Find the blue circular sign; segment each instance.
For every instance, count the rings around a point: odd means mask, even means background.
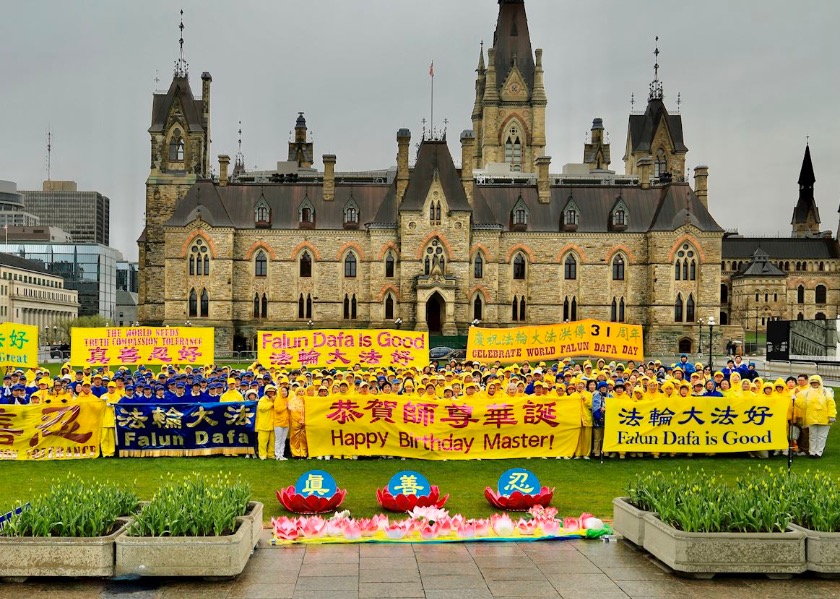
[[[508,497],[517,491],[524,495],[538,495],[542,487],[536,475],[527,469],[521,468],[511,468],[503,473],[500,477],[498,483],[498,493],[499,495]]]
[[[391,478],[388,484],[388,491],[392,496],[403,495],[414,495],[417,497],[425,497],[430,495],[430,484],[426,477],[415,471],[400,471]]]
[[[314,495],[324,498],[330,498],[334,496],[337,490],[337,485],[333,477],[328,472],[321,470],[313,470],[303,473],[295,485],[295,492],[303,496],[308,497]]]

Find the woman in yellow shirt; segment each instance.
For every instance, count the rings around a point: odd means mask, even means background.
[[[288,401],[288,406],[290,417],[289,442],[291,452],[293,457],[298,458],[306,458],[308,455],[308,449],[305,428],[305,407],[306,397],[302,388],[296,388],[294,396]],[[314,384],[307,389],[314,388]]]
[[[264,460],[268,458],[275,459],[275,439],[274,416],[274,406],[277,389],[274,385],[267,385],[263,397],[259,399],[257,406],[256,430],[257,434],[257,450],[259,459]]]

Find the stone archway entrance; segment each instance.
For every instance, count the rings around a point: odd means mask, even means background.
[[[429,333],[435,333],[440,334],[442,331],[442,326],[444,319],[446,302],[440,294],[436,292],[426,301],[426,321]]]
[[[681,354],[690,354],[692,350],[692,340],[689,338],[683,338],[679,340],[678,347],[678,352]]]

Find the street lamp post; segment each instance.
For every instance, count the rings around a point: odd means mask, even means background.
[[[481,321],[480,320],[476,318],[471,322],[471,326],[475,326],[475,327],[479,326]]]
[[[309,320],[307,324],[309,329],[313,329],[314,325],[315,324],[313,320]]]
[[[402,320],[402,319],[398,317],[394,321],[395,328],[399,330],[401,328]]]
[[[698,320],[699,331],[698,340],[698,356],[702,356],[703,352],[702,345],[702,340],[703,326],[705,323],[703,317]]]
[[[714,317],[709,317],[706,322],[709,328],[709,362],[708,364],[711,372],[714,373],[713,358],[713,327],[716,325]]]

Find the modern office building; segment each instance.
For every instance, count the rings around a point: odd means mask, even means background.
[[[0,322],[11,322],[38,326],[42,342],[51,342],[55,329],[50,328],[59,320],[78,317],[79,312],[78,292],[65,287],[63,278],[47,271],[43,262],[29,260],[6,253],[0,253]]]
[[[109,245],[110,241],[109,235],[110,199],[96,191],[78,191],[75,181],[44,181],[42,191],[23,191],[26,210],[38,217],[41,225],[58,227],[68,232],[75,244],[96,244]]]
[[[134,293],[138,293],[138,263],[121,260],[117,264],[117,275],[116,284],[118,290]]]
[[[45,272],[61,277],[64,283],[63,288],[78,291],[79,316],[100,315],[109,320],[115,320],[116,312],[116,282],[117,262],[122,259],[121,253],[116,249],[100,244],[91,243],[83,244],[4,242],[0,236],[0,252],[6,252],[15,256],[43,264]]]
[[[0,227],[30,227],[39,225],[39,221],[38,217],[31,213],[26,211],[23,194],[18,192],[14,182],[0,180]]]

